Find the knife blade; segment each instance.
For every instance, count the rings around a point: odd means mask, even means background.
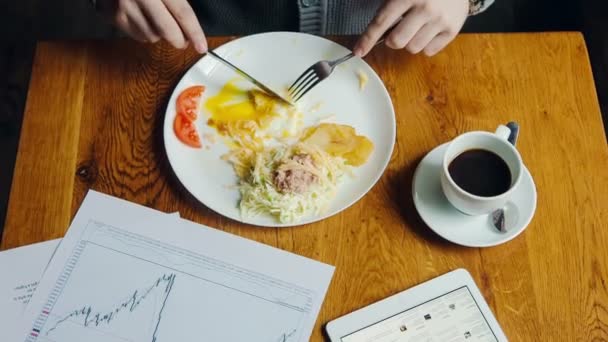
[[[262,83],[251,76],[241,69],[236,66],[210,49],[207,53],[215,58],[220,61],[231,69],[247,79],[251,82],[256,86],[268,94],[279,99],[283,102],[291,106],[294,106],[294,104]]]

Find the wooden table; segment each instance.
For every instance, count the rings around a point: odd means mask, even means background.
[[[392,160],[382,179],[366,197],[344,212],[319,223],[291,229],[260,229],[224,219],[196,202],[183,190],[170,170],[162,145],[161,125],[167,100],[178,79],[198,57],[190,50],[182,53],[164,45],[144,46],[127,41],[103,42],[47,42],[38,44],[2,243],[4,249],[62,236],[88,189],[94,189],[168,212],[179,211],[183,217],[337,266],[336,272],[314,331],[313,341],[322,340],[322,325],[330,320],[455,268],[464,267],[471,272],[511,341],[541,341],[608,340],[608,151],[583,37],[577,33],[462,35],[445,51],[432,59],[379,48],[368,59],[390,90],[397,114],[398,136]],[[465,248],[448,243],[430,232],[415,211],[411,196],[412,174],[418,162],[430,149],[464,132],[476,129],[490,130],[512,119],[522,125],[519,147],[525,161],[535,179],[539,195],[536,216],[524,234],[508,244],[486,249]],[[210,43],[214,47],[231,38],[214,38]]]

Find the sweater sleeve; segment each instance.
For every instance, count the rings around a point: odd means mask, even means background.
[[[469,15],[475,15],[480,13],[484,11],[491,6],[494,2],[494,0],[469,0],[470,5],[469,10]]]

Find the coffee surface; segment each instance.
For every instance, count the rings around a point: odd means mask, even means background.
[[[510,170],[507,164],[501,157],[494,153],[483,149],[474,149],[463,152],[459,155],[449,164],[448,169],[450,176],[459,187],[465,191],[471,194],[484,197],[493,197],[504,193],[510,189],[512,181]]]

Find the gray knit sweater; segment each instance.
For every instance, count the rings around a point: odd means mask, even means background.
[[[213,35],[225,35],[229,34],[240,35],[258,32],[284,30],[305,32],[320,35],[343,34],[359,34],[365,29],[384,0],[240,0],[190,0],[191,4],[198,16],[206,32]],[[471,4],[470,14],[477,14],[489,7],[494,0],[469,0]]]

